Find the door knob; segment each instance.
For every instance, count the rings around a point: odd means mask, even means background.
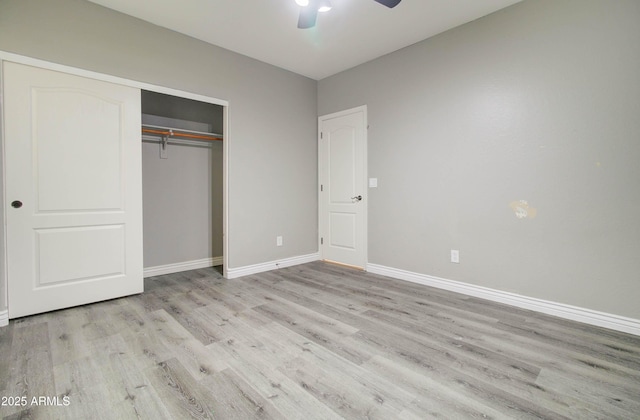
[[[357,202],[361,201],[362,200],[362,196],[360,195],[356,196],[351,198],[351,199],[356,201]]]
[[[23,204],[21,201],[17,200],[16,200],[11,203],[11,205],[12,207],[18,209],[16,208],[21,208]]]

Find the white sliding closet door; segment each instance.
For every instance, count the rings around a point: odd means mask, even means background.
[[[139,293],[143,291],[141,157],[141,114],[139,89],[49,70],[6,62],[3,66],[6,181],[5,195],[7,228],[7,257],[9,318],[13,318]]]

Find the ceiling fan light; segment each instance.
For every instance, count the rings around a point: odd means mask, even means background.
[[[309,5],[309,0],[295,0],[296,4],[297,4],[302,7],[305,7]]]
[[[327,12],[331,10],[332,6],[329,0],[321,0],[319,1],[318,10],[320,12]]]

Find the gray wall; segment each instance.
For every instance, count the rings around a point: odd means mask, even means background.
[[[366,103],[369,111],[369,176],[379,178],[379,188],[369,190],[369,262],[382,265],[640,319],[640,216],[640,24],[640,1],[530,0],[319,82],[318,105],[320,116]],[[536,211],[536,218],[517,218],[509,203],[525,199]],[[449,263],[449,249],[460,249],[460,265]]]
[[[142,150],[144,248],[144,267],[146,268],[223,256],[222,229],[222,164],[223,160],[222,143],[217,141],[208,146],[200,146],[180,144],[167,144],[167,159],[160,159],[159,144],[144,142]]]
[[[317,122],[315,81],[121,14],[82,0],[0,0],[0,50],[11,52],[76,67],[196,93],[229,101],[229,251],[229,267],[233,268],[317,252],[317,168],[316,141]],[[276,235],[284,236],[284,247],[275,247]]]
[[[79,0],[0,0],[0,50],[229,100],[230,156],[230,264],[233,268],[317,251],[316,116],[367,103],[369,111],[369,173],[380,185],[369,193],[369,262],[640,319],[639,292],[640,219],[636,216],[640,203],[640,119],[640,25],[640,5],[637,1],[529,0],[426,41],[319,82],[314,81]],[[523,199],[538,210],[535,218],[518,219],[508,204]],[[461,250],[461,264],[447,262],[452,248]],[[285,247],[275,248],[275,235],[284,235]]]

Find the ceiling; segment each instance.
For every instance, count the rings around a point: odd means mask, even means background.
[[[129,15],[317,80],[327,77],[491,13],[522,0],[403,0],[396,8],[390,9],[371,0],[332,0],[333,10],[319,14],[316,27],[302,30],[297,28],[299,6],[291,0],[91,0],[89,1]]]

